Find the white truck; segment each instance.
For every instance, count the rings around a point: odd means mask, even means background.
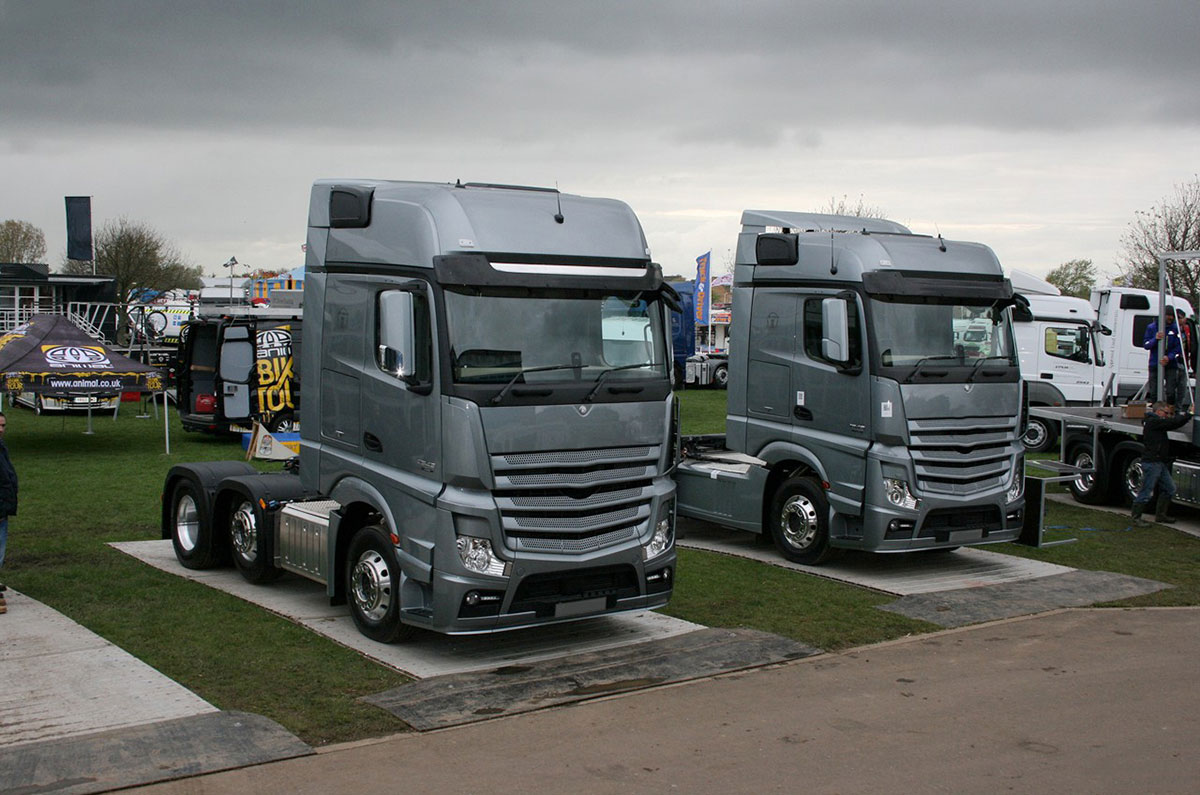
[[[1155,292],[1133,288],[1107,287],[1093,292],[1091,300],[1061,295],[1025,294],[1029,312],[1014,309],[1014,330],[1020,357],[1022,376],[1027,386],[1030,407],[1080,407],[1097,406],[1131,398],[1147,381],[1148,353],[1142,346],[1147,325],[1158,315],[1158,296]],[[1058,423],[1033,413],[1029,419],[1024,441],[1027,449],[1037,453],[1053,448],[1058,438]],[[1185,298],[1168,299],[1169,308],[1180,307],[1190,316],[1193,308]]]

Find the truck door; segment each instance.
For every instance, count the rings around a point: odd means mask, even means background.
[[[821,459],[830,487],[828,494],[832,506],[842,514],[861,515],[865,492],[866,454],[870,445],[871,423],[871,388],[869,370],[864,359],[866,349],[862,308],[855,294],[828,292],[800,295],[798,348],[792,371],[792,423],[794,431]],[[823,343],[831,330],[825,303],[828,298],[845,303],[848,349],[836,360]]]
[[[221,383],[222,412],[225,419],[233,422],[247,420],[250,416],[251,380],[255,364],[254,347],[250,331],[245,325],[231,325],[224,328],[220,348],[218,373]]]
[[[372,296],[372,320],[368,327],[373,337],[374,360],[364,363],[362,378],[361,439],[364,462],[383,468],[410,473],[410,477],[395,477],[397,483],[414,484],[413,475],[435,482],[415,487],[430,499],[437,493],[441,476],[440,433],[440,407],[435,388],[433,317],[428,287],[421,283],[408,282],[403,285],[381,286]]]

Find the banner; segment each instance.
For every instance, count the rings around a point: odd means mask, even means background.
[[[67,233],[67,259],[89,262],[94,261],[91,215],[90,197],[65,197],[66,207]]]
[[[695,283],[695,323],[699,326],[709,326],[710,296],[710,268],[711,250],[696,259],[697,267],[697,273]]]

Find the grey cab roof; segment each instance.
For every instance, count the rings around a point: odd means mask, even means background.
[[[329,233],[325,259],[430,266],[435,255],[470,252],[509,253],[553,257],[613,258],[648,261],[649,253],[640,223],[630,207],[621,201],[562,193],[556,190],[487,185],[375,180],[320,180],[313,185],[309,219],[310,230]],[[338,185],[372,189],[371,222],[366,228],[329,228],[329,193]]]
[[[823,278],[833,281],[858,282],[864,273],[890,270],[949,274],[954,273],[1002,277],[1002,268],[994,253],[986,245],[913,234],[906,226],[886,219],[824,214],[780,211],[746,210],[743,215],[736,262],[739,266],[752,268],[754,281]],[[769,230],[785,230],[798,236],[800,258],[796,265],[788,267],[756,267],[755,243],[757,236]],[[743,272],[742,280],[750,275]]]

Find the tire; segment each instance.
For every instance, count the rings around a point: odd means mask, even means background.
[[[1074,480],[1070,481],[1069,486],[1076,500],[1080,503],[1094,505],[1104,504],[1108,498],[1108,481],[1109,473],[1102,449],[1098,457],[1093,455],[1092,445],[1090,441],[1075,443],[1068,455],[1068,460],[1073,466],[1083,469],[1095,469],[1094,474],[1077,476]]]
[[[192,480],[179,480],[171,492],[170,512],[171,522],[170,526],[172,543],[177,559],[185,568],[197,570],[212,568],[220,562],[221,552],[215,541],[207,506],[197,485]]]
[[[274,414],[269,421],[267,428],[270,433],[293,432],[298,430],[298,425],[293,412],[284,410]]]
[[[1043,452],[1050,449],[1057,440],[1057,431],[1052,423],[1040,418],[1030,417],[1028,421],[1028,429],[1022,440],[1027,451],[1037,453]]]
[[[713,372],[712,383],[716,388],[727,388],[729,380],[728,366],[723,364],[716,367]]]
[[[774,542],[781,555],[789,561],[806,565],[818,565],[830,558],[834,550],[830,547],[828,527],[829,521],[829,510],[828,503],[819,484],[810,477],[792,477],[782,483],[775,493],[768,518]]]
[[[1140,454],[1132,450],[1128,450],[1116,457],[1113,475],[1116,485],[1116,492],[1122,504],[1127,506],[1131,505],[1142,486],[1144,481],[1144,474],[1141,464]]]
[[[231,554],[234,564],[245,580],[258,584],[270,582],[278,578],[283,572],[274,565],[274,549],[272,530],[268,519],[251,498],[238,493],[231,502],[227,525]]]
[[[361,634],[378,642],[391,643],[409,639],[415,632],[415,628],[400,621],[400,569],[394,550],[384,529],[379,526],[369,526],[358,531],[351,541],[347,557],[345,582],[350,613]]]

